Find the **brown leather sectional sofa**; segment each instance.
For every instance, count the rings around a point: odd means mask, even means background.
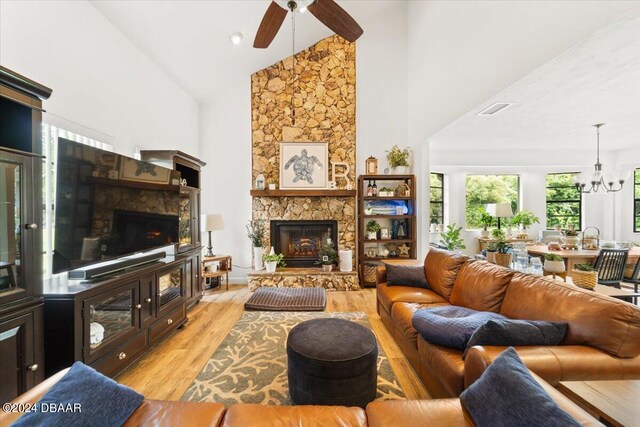
[[[553,386],[564,380],[640,379],[640,309],[628,303],[545,278],[518,273],[483,261],[477,261],[459,254],[432,248],[425,257],[424,268],[430,289],[402,286],[388,286],[385,267],[379,267],[377,273],[377,310],[382,320],[397,342],[433,397],[456,397],[482,374],[486,368],[506,347],[476,346],[469,350],[463,361],[462,351],[428,343],[412,327],[412,315],[418,308],[444,305],[455,305],[483,311],[492,311],[514,319],[541,320],[567,322],[568,330],[560,346],[523,346],[516,349],[524,363],[534,372]]]
[[[463,409],[458,399],[449,399],[402,401],[383,401],[370,403],[365,411],[360,408],[337,406],[274,406],[250,404],[239,404],[226,408],[220,403],[145,400],[142,404],[128,419],[124,426],[165,426],[178,427],[211,426],[236,427],[298,426],[385,427],[401,427],[427,425],[432,426],[474,426],[473,422]],[[549,385],[537,378],[540,383],[560,406],[564,410],[585,426],[602,425]],[[53,376],[12,402],[18,404],[36,403],[51,386],[61,379],[66,372],[66,369]],[[0,426],[7,426],[20,417],[20,413],[7,413],[0,410]]]

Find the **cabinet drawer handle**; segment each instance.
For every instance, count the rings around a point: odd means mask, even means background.
[[[142,308],[142,305],[141,304],[137,304],[135,307],[135,308],[140,309]]]
[[[122,352],[118,355],[118,359],[121,360],[125,359],[126,357],[126,353]]]
[[[151,298],[148,298],[144,300],[146,301],[144,302],[151,303],[152,299],[151,301]]]
[[[28,370],[33,372],[38,371],[36,370],[40,367],[39,366],[38,364],[34,364],[27,367]]]
[[[25,225],[25,228],[28,229],[37,229],[38,227],[39,226],[35,223],[33,223]]]
[[[168,325],[170,325],[174,322],[173,321],[172,319],[168,319],[167,322]]]

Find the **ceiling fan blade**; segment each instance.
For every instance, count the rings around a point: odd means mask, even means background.
[[[363,34],[363,30],[355,20],[341,7],[333,0],[316,0],[313,4],[309,5],[307,9],[320,21],[334,32],[350,42],[354,42]]]
[[[254,42],[254,48],[267,48],[275,37],[283,22],[287,15],[288,11],[282,8],[276,3],[272,1],[263,18],[256,34]]]

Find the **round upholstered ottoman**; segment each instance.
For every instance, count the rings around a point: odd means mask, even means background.
[[[300,405],[335,405],[364,407],[375,398],[377,390],[377,362],[378,350],[375,336],[371,330],[354,322],[335,318],[325,318],[305,321],[294,327],[290,332],[287,339],[288,371],[289,390],[293,403]]]

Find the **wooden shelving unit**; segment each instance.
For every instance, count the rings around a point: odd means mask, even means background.
[[[417,241],[417,227],[416,180],[414,175],[361,175],[358,180],[358,269],[361,286],[366,287],[375,286],[375,281],[367,277],[366,270],[382,264],[383,259],[416,259]],[[367,205],[375,201],[398,201],[405,205],[408,210],[407,214],[400,215],[374,214],[366,214]],[[367,186],[369,181],[376,182],[378,189],[384,187],[395,188],[403,182],[409,187],[409,196],[377,197],[367,196]],[[379,221],[384,228],[388,228],[392,238],[386,239],[381,239],[379,234],[377,239],[367,240],[366,223],[373,219]],[[380,256],[379,252],[394,246],[399,247],[406,244],[410,248],[408,257],[396,257]],[[406,231],[406,236],[393,238],[394,231],[399,223],[403,223]],[[376,248],[376,256],[366,256],[369,248]],[[394,229],[393,223],[397,224]]]

